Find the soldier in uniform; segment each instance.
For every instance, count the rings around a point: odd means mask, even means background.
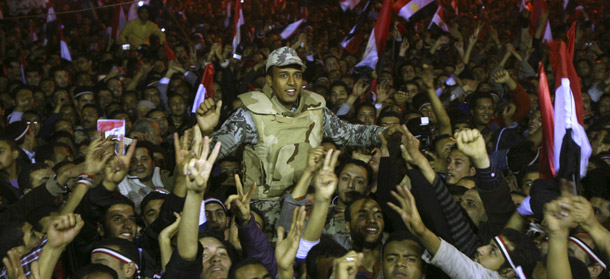
[[[242,144],[246,144],[242,163],[244,192],[255,182],[258,186],[253,196],[252,205],[264,213],[267,236],[273,235],[280,211],[279,200],[285,189],[297,183],[307,164],[308,153],[310,148],[319,146],[324,138],[330,139],[337,144],[349,146],[367,146],[380,144],[378,133],[385,130],[381,127],[370,125],[354,125],[343,122],[326,107],[325,99],[320,95],[302,88],[302,79],[305,65],[294,50],[288,47],[275,49],[269,56],[266,65],[266,84],[262,91],[253,91],[238,95],[243,105],[228,118],[217,131],[213,131],[219,120],[221,104],[209,99],[202,103],[197,112],[197,122],[204,134],[212,136],[211,147],[218,141],[223,142],[219,158],[226,156]]]

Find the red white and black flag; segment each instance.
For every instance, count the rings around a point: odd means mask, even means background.
[[[393,4],[392,8],[395,13],[403,18],[408,21],[417,21],[422,18],[432,14],[436,9],[436,2],[433,0],[398,0]]]
[[[280,34],[280,36],[283,38],[281,39],[286,39],[292,36],[300,26],[305,20],[304,18],[301,19],[296,21],[292,23],[285,27],[285,28]]]
[[[354,54],[358,52],[361,44],[363,35],[362,32],[362,27],[366,21],[370,10],[371,4],[371,0],[369,0],[360,14],[358,18],[356,23],[341,43],[342,47],[351,53]]]
[[[238,47],[241,41],[241,28],[245,23],[244,18],[241,7],[241,0],[236,0],[235,10],[234,15],[234,22],[233,39],[232,44],[233,50],[233,54],[235,54]]]
[[[208,63],[205,67],[203,75],[196,94],[192,108],[192,113],[196,113],[196,112],[200,105],[205,99],[209,98],[213,98],[214,94],[213,84],[214,72],[214,68],[212,63]]]
[[[114,9],[113,20],[111,30],[111,38],[115,40],[116,41],[118,41],[120,32],[123,28],[127,21],[122,5],[118,5],[114,7]]]
[[[444,32],[449,33],[449,29],[444,19],[444,10],[442,6],[439,6],[430,23],[428,27],[428,28],[431,32],[432,33],[442,33]]]
[[[588,160],[592,152],[584,127],[583,107],[580,83],[573,64],[575,29],[574,23],[567,34],[568,41],[567,45],[564,41],[553,41],[548,43],[549,55],[555,74],[555,97],[554,116],[553,135],[551,139],[545,134],[545,141],[553,143],[552,151],[553,155],[547,154],[550,165],[544,167],[551,170],[553,175],[575,182],[577,187],[580,179],[586,175]],[[543,113],[543,128],[550,124],[545,122]],[[541,102],[541,112],[544,109]]]
[[[391,6],[392,0],[384,0],[384,2],[375,25],[369,37],[368,43],[362,59],[355,67],[366,66],[375,69],[378,61],[378,57],[382,54],[387,40],[388,34],[392,19]]]

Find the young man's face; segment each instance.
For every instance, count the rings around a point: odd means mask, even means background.
[[[272,88],[274,93],[282,104],[288,108],[291,108],[300,95],[303,81],[302,78],[302,69],[296,67],[288,66],[281,67],[273,66],[271,72],[266,76],[267,82]]]
[[[346,222],[346,226],[351,236],[355,246],[366,248],[374,248],[381,244],[384,226],[384,222],[382,212],[380,207],[375,200],[367,199],[361,199],[354,202],[350,205],[350,212],[351,222]]]
[[[373,107],[365,106],[367,107],[363,107],[358,111],[357,115],[357,119],[362,123],[368,125],[373,125],[375,124],[376,112],[374,108]]]
[[[179,116],[184,114],[185,112],[185,104],[184,100],[181,96],[177,95],[169,99],[169,106],[171,114]]]
[[[462,178],[468,176],[472,176],[476,174],[476,169],[472,166],[469,158],[459,150],[452,150],[447,158],[445,171],[446,177],[446,183],[450,185],[455,184]]]
[[[530,172],[524,175],[523,179],[522,177],[522,182],[521,186],[522,188],[522,192],[526,194],[526,195],[530,195],[529,194],[534,181],[537,179],[539,179],[539,172],[535,171],[534,172]]]
[[[491,98],[479,98],[476,102],[473,113],[473,121],[478,125],[486,125],[490,122],[493,115],[493,102]]]
[[[59,70],[55,72],[54,73],[53,78],[54,76],[55,85],[60,88],[66,88],[69,84],[69,76],[67,71],[63,70]]]
[[[205,203],[205,210],[206,218],[209,223],[209,227],[217,230],[223,232],[228,226],[228,219],[225,212],[223,207],[219,204],[215,202]]]
[[[156,88],[146,88],[144,91],[144,100],[147,100],[151,102],[155,105],[156,108],[160,108],[161,99],[159,90]]]
[[[388,279],[402,278],[417,279],[423,278],[423,263],[421,259],[422,247],[413,240],[403,240],[401,241],[393,241],[387,244],[386,244],[382,257],[382,264],[383,278]]]
[[[0,141],[0,170],[4,170],[9,168],[12,167],[15,162],[15,161],[19,154],[18,150],[13,150],[8,143],[4,141]]]
[[[382,127],[389,127],[393,125],[400,124],[400,120],[398,117],[392,116],[385,116],[379,120],[379,125]]]
[[[502,266],[506,260],[496,242],[492,239],[489,244],[477,248],[475,255],[474,261],[480,264],[484,267],[491,270],[499,271]],[[503,238],[510,252],[514,249],[513,244],[505,238]]]
[[[96,109],[91,107],[88,107],[82,110],[82,116],[81,123],[84,129],[87,130],[91,130],[96,128],[97,120],[99,117],[99,115]]]
[[[337,106],[341,104],[345,103],[348,97],[348,94],[346,90],[343,86],[335,86],[331,88],[330,99],[330,101],[333,106]]]
[[[75,64],[77,68],[80,72],[89,72],[91,68],[92,62],[92,61],[84,57],[80,57],[76,59]]]
[[[152,156],[146,148],[136,148],[135,153],[131,159],[130,170],[129,174],[137,177],[142,182],[150,180],[152,177],[154,169],[154,162]]]
[[[129,205],[125,204],[115,204],[107,210],[104,222],[104,226],[103,231],[104,237],[110,237],[126,239],[126,240],[133,241],[136,235],[136,231],[137,227],[136,222],[136,216],[133,207]]]
[[[78,101],[78,106],[81,111],[83,107],[88,104],[95,104],[95,98],[93,94],[84,94],[79,97],[77,103]]]
[[[339,198],[344,204],[349,204],[353,198],[357,194],[364,194],[367,189],[368,183],[368,177],[366,168],[353,164],[347,164],[343,169],[339,175],[338,187],[337,188]]]
[[[39,73],[35,71],[31,72],[27,72],[25,73],[26,79],[27,84],[30,86],[39,86],[40,84],[41,78],[40,73]]]
[[[204,248],[203,257],[203,269],[200,278],[211,279],[226,279],[229,271],[231,267],[232,263],[227,250],[225,246],[221,242],[215,238],[211,237],[206,237],[199,240]]]
[[[154,222],[157,218],[159,214],[161,208],[165,200],[161,199],[156,199],[148,202],[142,209],[142,214],[145,224],[148,226]]]
[[[236,278],[249,279],[269,279],[273,278],[271,276],[265,267],[261,264],[249,264],[251,265],[246,265],[241,267],[235,271]]]
[[[480,221],[486,221],[487,217],[486,212],[484,206],[477,189],[468,189],[462,196],[461,202],[460,204],[467,213],[469,217],[478,228]]]

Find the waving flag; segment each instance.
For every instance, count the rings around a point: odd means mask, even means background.
[[[286,39],[292,36],[299,27],[304,21],[304,19],[300,19],[300,20],[294,22],[288,25],[280,34],[280,36],[283,38],[281,39]]]
[[[408,21],[415,21],[423,15],[428,13],[428,11],[433,12],[435,7],[435,0],[399,0],[393,4],[392,8],[395,13],[403,18]],[[416,18],[411,18],[416,16]]]
[[[365,66],[375,69],[378,61],[378,58],[383,52],[391,23],[391,6],[392,0],[384,0],[379,16],[373,29],[370,34],[366,49],[363,55],[363,59],[358,63],[354,67]]]
[[[111,38],[112,38],[116,41],[118,41],[120,32],[123,28],[127,21],[122,5],[114,6],[113,23],[112,21]]]
[[[25,67],[27,67],[27,62],[25,58],[25,56],[22,49],[19,49],[20,59],[20,66],[22,81],[23,84],[27,84],[26,78],[25,75]]]
[[[355,25],[350,31],[341,43],[342,47],[354,55],[359,50],[362,39],[362,27],[366,21],[370,10],[371,4],[371,0],[369,0],[366,4],[363,10],[360,14]]]
[[[226,15],[224,23],[224,27],[226,28],[229,27],[230,23],[231,11],[231,2],[228,1],[226,5]]]
[[[451,5],[451,6],[453,9],[455,13],[455,15],[459,15],[459,9],[458,5],[457,0],[452,0]]]
[[[339,0],[340,7],[341,7],[344,12],[348,10],[353,10],[360,2],[360,0]]]
[[[203,75],[195,97],[194,102],[192,108],[192,113],[196,113],[196,112],[200,105],[205,99],[209,98],[213,98],[214,93],[213,86],[214,68],[212,63],[208,63],[205,67]]]
[[[442,6],[439,6],[430,23],[428,27],[428,29],[437,33],[441,33],[443,31],[448,33],[449,29],[444,19],[444,10]]]
[[[538,95],[539,104],[541,113],[543,138],[540,158],[539,169],[541,179],[553,179],[556,174],[556,170],[554,164],[554,115],[552,103],[545,70],[542,62],[539,62],[539,70],[540,76],[539,80]]]
[[[60,36],[60,52],[61,58],[70,61],[72,61],[71,54],[68,46],[65,40],[62,28],[64,26],[59,26],[58,28]]]
[[[241,7],[241,3],[240,0],[236,0],[235,10],[234,15],[234,22],[233,39],[232,44],[233,50],[233,54],[235,54],[238,47],[241,41],[241,32],[240,30],[242,25],[246,24],[245,23]]]

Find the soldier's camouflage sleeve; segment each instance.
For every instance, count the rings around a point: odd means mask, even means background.
[[[327,108],[324,108],[324,138],[330,139],[335,143],[339,145],[352,146],[375,146],[381,144],[378,134],[386,129],[375,125],[359,125],[346,123],[344,122]]]
[[[222,144],[219,156],[219,159],[224,157],[231,153],[242,144],[257,144],[257,137],[256,128],[250,112],[244,108],[239,108],[222,124],[221,128],[213,133],[210,148],[214,146],[217,141],[220,141]]]

